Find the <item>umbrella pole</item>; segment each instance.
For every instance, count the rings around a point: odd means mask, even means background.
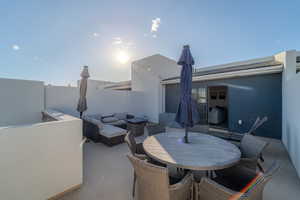
[[[188,138],[188,128],[186,125],[185,129],[185,133],[184,140],[185,143],[189,143]]]
[[[80,120],[82,117],[83,112],[80,112]]]

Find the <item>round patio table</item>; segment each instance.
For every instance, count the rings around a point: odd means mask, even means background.
[[[222,169],[230,167],[238,163],[241,157],[241,153],[239,149],[233,144],[224,140],[210,135],[199,133],[189,132],[189,143],[187,144],[183,142],[184,133],[169,132],[148,137],[143,143],[143,146],[146,153],[149,156],[153,159],[167,165],[172,166],[179,168],[194,170],[203,170],[208,171]]]

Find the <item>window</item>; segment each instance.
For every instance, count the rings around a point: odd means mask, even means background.
[[[192,91],[192,98],[198,103],[199,103],[203,104],[207,102],[206,88],[193,88]]]
[[[222,91],[219,93],[219,99],[224,100],[226,99],[226,92]]]
[[[192,91],[192,98],[197,101],[198,96],[197,92],[197,88],[193,88]]]
[[[198,88],[198,97],[197,102],[200,103],[206,103],[207,99],[206,90],[206,88]]]
[[[210,92],[210,96],[212,100],[216,100],[217,98],[217,92]]]

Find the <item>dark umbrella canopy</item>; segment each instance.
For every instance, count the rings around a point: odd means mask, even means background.
[[[194,125],[195,124],[199,122],[199,114],[198,114],[195,102],[192,99],[191,90],[192,92],[192,65],[194,65],[194,60],[191,54],[190,49],[188,45],[184,45],[182,53],[181,56],[178,62],[178,65],[182,65],[181,73],[180,78],[180,100],[178,109],[175,120],[183,127],[185,127],[187,132],[187,127],[193,127]],[[186,134],[186,138],[187,140],[187,136]]]
[[[84,68],[82,72],[81,73],[80,90],[80,95],[77,107],[77,111],[80,112],[80,117],[82,117],[82,113],[87,110],[87,102],[86,98],[87,88],[87,80],[89,77],[88,67],[86,66],[84,66]]]

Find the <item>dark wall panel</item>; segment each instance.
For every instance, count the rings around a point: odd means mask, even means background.
[[[228,117],[229,130],[242,133],[247,131],[253,123],[257,116],[267,116],[269,119],[265,125],[258,130],[257,135],[281,139],[282,113],[282,93],[281,74],[271,74],[269,75],[265,75],[253,76],[229,79],[209,81],[199,82],[194,82],[192,87],[197,87],[220,86],[218,85],[228,86],[228,104],[229,108]],[[176,113],[179,100],[179,84],[170,84],[166,86],[166,112]],[[237,124],[239,119],[243,121],[242,125]]]

